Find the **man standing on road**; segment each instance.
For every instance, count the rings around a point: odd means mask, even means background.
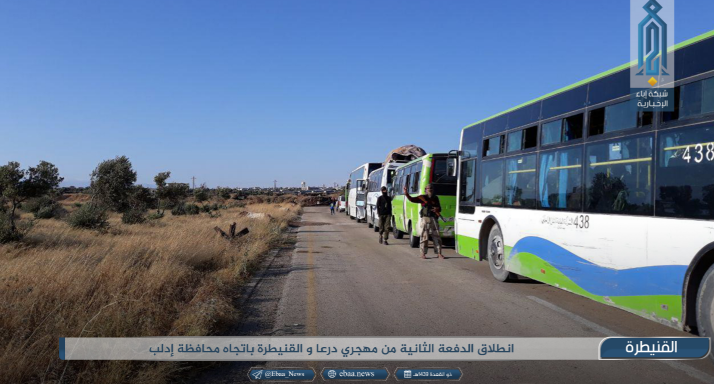
[[[421,258],[425,260],[428,249],[429,234],[431,233],[434,251],[438,256],[439,259],[444,259],[441,249],[441,242],[439,230],[439,226],[437,220],[441,213],[441,209],[439,200],[437,196],[433,194],[433,188],[430,183],[426,188],[426,194],[414,197],[410,196],[406,187],[404,187],[404,193],[407,199],[414,203],[419,203],[423,206],[420,211],[421,223],[421,235],[420,244]]]
[[[387,189],[384,185],[381,189],[382,195],[378,198],[376,203],[377,209],[377,213],[379,216],[379,232],[380,236],[379,243],[382,244],[388,245],[389,230],[391,225],[392,209],[391,199],[388,194]]]
[[[334,215],[335,213],[335,203],[337,203],[333,200],[331,200],[330,205],[330,209],[331,215]]]

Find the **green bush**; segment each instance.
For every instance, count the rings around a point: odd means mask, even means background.
[[[207,204],[206,205],[202,205],[200,208],[201,211],[206,213],[210,213],[212,209],[211,210],[211,205]]]
[[[200,208],[198,205],[189,203],[184,205],[186,213],[186,214],[191,215],[196,215],[200,213]]]
[[[164,217],[164,214],[161,212],[153,212],[149,214],[148,213],[147,219],[151,221],[156,220],[158,220]]]
[[[145,222],[146,218],[144,214],[144,211],[136,209],[132,209],[127,211],[122,214],[122,223],[131,225],[132,224],[140,224]]]
[[[48,219],[61,216],[64,212],[61,206],[51,198],[48,196],[42,196],[37,198],[31,199],[22,204],[22,209],[26,212],[33,213],[36,219]]]
[[[83,206],[83,204],[79,202],[75,202],[74,205],[75,207],[79,208]]]
[[[185,215],[186,213],[185,203],[180,203],[176,205],[175,205],[171,210],[172,215],[176,216]]]
[[[77,228],[92,229],[101,229],[108,226],[107,218],[107,214],[105,210],[94,204],[86,204],[78,209],[69,216],[67,220],[70,226]]]
[[[22,210],[26,212],[31,213],[37,214],[41,209],[55,206],[56,202],[48,196],[44,196],[32,199],[27,201],[22,204]]]
[[[32,222],[22,221],[16,221],[16,226],[17,226],[15,230],[12,229],[12,225],[10,219],[6,213],[0,212],[0,243],[6,243],[20,241],[29,230],[32,226]]]
[[[44,207],[42,208],[38,211],[34,213],[34,217],[37,219],[50,219],[56,216],[57,215],[58,207],[54,206],[50,206],[48,207]]]

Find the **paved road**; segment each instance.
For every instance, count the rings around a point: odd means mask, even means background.
[[[299,228],[290,270],[285,279],[271,335],[347,336],[466,336],[599,337],[615,335],[642,336],[684,336],[688,334],[549,286],[527,280],[514,283],[500,283],[492,278],[487,264],[456,255],[452,248],[445,252],[446,260],[437,260],[432,253],[429,260],[421,260],[416,249],[409,248],[406,240],[390,240],[390,246],[378,244],[376,233],[342,214],[331,217],[327,208],[307,208],[302,219],[306,225]],[[645,382],[650,383],[714,383],[714,364],[706,360],[690,362],[575,361],[481,362],[459,362],[437,365],[461,367],[464,373],[464,382],[583,383]],[[434,362],[389,363],[341,362],[339,367],[387,367],[393,374],[395,367],[434,366]],[[335,367],[336,363],[319,362],[301,364],[313,366],[319,372],[324,366]],[[272,367],[301,365],[293,362],[267,364]]]

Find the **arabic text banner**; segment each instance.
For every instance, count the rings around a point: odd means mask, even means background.
[[[519,338],[497,337],[286,337],[142,337],[138,338],[60,338],[60,358],[66,360],[131,360],[176,361],[392,361],[469,361],[492,360],[596,360],[609,357],[624,358],[637,358],[648,357],[643,354],[634,355],[635,350],[659,350],[659,359],[665,354],[672,358],[702,358],[709,352],[709,339],[689,338],[660,338],[638,339],[635,344],[619,340],[616,347],[602,338]],[[677,351],[688,350],[679,339],[702,340],[699,344],[707,346],[685,356],[675,356],[673,346],[678,345]],[[600,356],[601,344],[607,349],[608,356]]]

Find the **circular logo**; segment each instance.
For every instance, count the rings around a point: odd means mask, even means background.
[[[332,370],[329,370],[327,374],[330,379],[334,379],[336,376],[336,371]]]

